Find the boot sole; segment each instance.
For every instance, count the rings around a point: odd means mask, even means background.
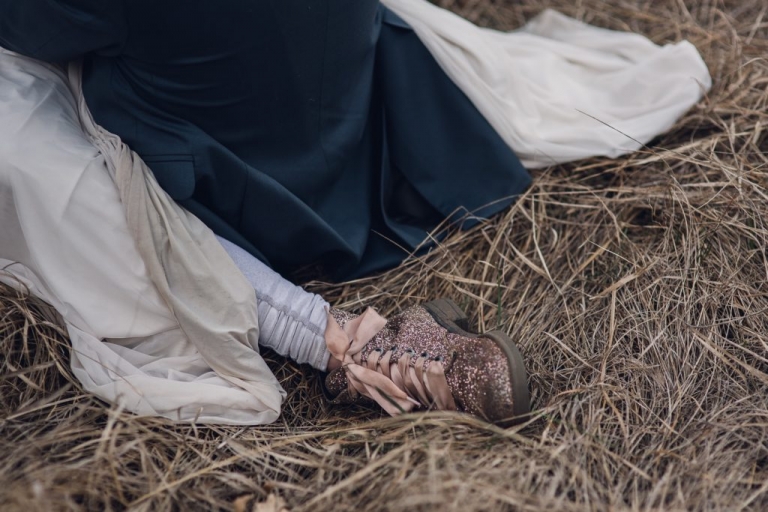
[[[530,412],[530,396],[528,388],[528,377],[525,367],[523,358],[519,350],[511,338],[501,331],[492,331],[481,334],[471,331],[468,318],[465,313],[456,303],[449,299],[442,298],[423,304],[424,309],[434,318],[436,322],[451,333],[474,338],[484,337],[492,340],[504,351],[510,366],[510,380],[512,385],[514,417],[499,424],[506,427],[522,422]]]

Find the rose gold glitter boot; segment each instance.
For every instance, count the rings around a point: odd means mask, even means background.
[[[469,332],[466,314],[449,299],[440,299],[423,305],[409,308],[387,321],[370,308],[359,316],[336,309],[329,310],[326,343],[333,356],[342,362],[342,366],[328,375],[325,382],[326,388],[335,403],[351,403],[367,399],[376,401],[388,412],[393,415],[421,408],[463,411],[502,426],[508,426],[520,421],[530,410],[527,377],[521,354],[509,337],[498,330],[479,335]]]

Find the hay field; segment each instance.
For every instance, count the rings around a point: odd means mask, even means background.
[[[602,510],[768,510],[768,109],[768,4],[763,0],[445,0],[441,3],[484,25],[512,29],[548,6],[594,24],[643,33],[659,43],[688,39],[704,54],[716,84],[705,99],[648,149],[619,160],[595,159],[535,172],[535,184],[514,207],[470,232],[453,233],[439,248],[384,275],[342,285],[311,282],[308,287],[344,307],[376,306],[384,313],[443,295],[462,303],[482,329],[503,328],[518,341],[530,371],[534,416],[525,425],[504,431],[460,415],[443,413],[387,418],[374,408],[331,408],[323,401],[316,373],[271,355],[270,361],[290,395],[279,423],[263,428],[180,426],[161,420],[136,418],[83,393],[69,371],[67,341],[48,307],[5,288],[0,291],[0,510],[269,510],[253,504],[279,496],[290,511],[359,510]]]

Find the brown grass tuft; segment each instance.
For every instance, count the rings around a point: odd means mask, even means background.
[[[768,508],[768,161],[768,8],[763,0],[616,0],[612,2],[551,0],[448,0],[440,2],[483,24],[504,28],[517,26],[546,6],[598,25],[641,32],[661,43],[687,38],[701,50],[716,82],[708,97],[649,149],[616,161],[596,159],[537,172],[535,185],[512,209],[469,232],[453,233],[438,249],[383,275],[341,285],[310,282],[308,287],[344,307],[375,306],[385,313],[438,296],[449,296],[466,307],[481,328],[502,328],[519,342],[530,371],[536,417],[520,428],[503,431],[459,415],[434,414],[387,418],[374,409],[328,407],[322,399],[316,374],[273,356],[268,359],[291,394],[280,422],[265,428],[178,426],[163,420],[137,418],[84,394],[68,369],[67,339],[47,305],[3,287],[0,291],[0,498],[4,510],[163,509],[245,509],[276,494],[293,510],[419,510],[436,508],[462,510],[763,510]]]

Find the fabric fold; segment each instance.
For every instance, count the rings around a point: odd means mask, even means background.
[[[636,150],[666,131],[710,89],[712,81],[706,65],[695,47],[687,41],[659,46],[639,34],[609,30],[591,26],[552,10],[545,10],[517,31],[503,32],[478,27],[457,15],[423,0],[381,0],[384,4],[410,25],[446,73],[462,90],[520,159],[527,168],[535,168],[597,156],[617,157]]]
[[[76,100],[83,130],[105,158],[106,165],[116,184],[131,233],[153,283],[177,320],[181,329],[209,366],[222,378],[258,397],[277,418],[284,392],[258,351],[258,317],[255,291],[234,264],[209,228],[174,202],[158,184],[147,165],[115,135],[108,132],[95,123],[86,104],[82,89],[82,63],[77,61],[69,66],[69,84]]]
[[[162,416],[176,421],[248,425],[271,423],[278,418],[284,392],[257,351],[258,326],[255,291],[234,266],[212,233],[158,192],[149,172],[119,141],[92,129],[103,145],[99,149],[85,134],[67,76],[53,66],[0,49],[0,236],[0,281],[28,291],[54,306],[64,319],[72,343],[71,370],[87,391],[140,415]],[[111,164],[113,171],[121,169],[127,201],[143,194],[143,211],[133,213],[130,227],[116,186],[108,169]],[[153,281],[132,233],[142,238],[155,272],[165,274],[165,297]]]

